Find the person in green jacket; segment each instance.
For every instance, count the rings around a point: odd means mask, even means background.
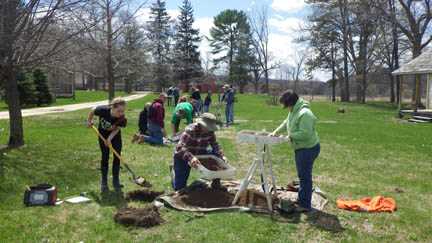
[[[180,122],[184,117],[186,120],[186,124],[192,124],[193,122],[193,107],[191,103],[187,102],[181,102],[176,106],[174,111],[173,114],[171,122],[172,127],[173,137],[175,137],[179,131],[180,123]]]
[[[298,212],[306,212],[311,210],[312,186],[313,186],[312,175],[313,164],[320,152],[320,143],[318,135],[315,129],[315,126],[317,119],[310,109],[309,103],[301,98],[300,99],[296,93],[287,90],[280,98],[280,103],[289,110],[288,118],[270,135],[275,136],[283,129],[286,129],[293,148],[295,152],[295,159],[297,172],[300,182],[300,186],[298,194],[298,205],[295,210]]]

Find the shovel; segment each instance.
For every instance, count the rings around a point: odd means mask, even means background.
[[[110,144],[109,148],[112,152],[120,161],[124,166],[131,176],[132,177],[132,181],[136,184],[143,187],[151,187],[152,185],[142,177],[140,176],[136,176],[134,172],[132,171],[128,165],[123,159],[119,153],[113,148],[111,144]],[[98,129],[94,126],[92,126],[92,128],[101,140],[105,143],[106,143],[106,139],[101,135]]]

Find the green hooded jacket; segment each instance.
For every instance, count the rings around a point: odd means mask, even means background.
[[[311,148],[319,143],[319,138],[315,128],[316,121],[317,119],[310,109],[309,102],[299,98],[294,106],[292,111],[288,115],[287,119],[276,129],[276,133],[286,127],[289,137],[290,135],[291,140],[294,150],[306,148]]]

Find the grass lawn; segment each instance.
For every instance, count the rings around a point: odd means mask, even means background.
[[[72,104],[83,103],[88,102],[99,101],[107,99],[108,95],[109,94],[105,91],[91,91],[77,90],[75,94],[75,99],[69,98],[57,98],[55,102],[49,105],[52,106],[67,105]],[[7,110],[7,106],[4,101],[0,101],[0,111]],[[116,96],[121,96],[125,95],[125,93],[121,91],[116,91]]]
[[[23,148],[3,153],[0,157],[1,180],[0,189],[0,238],[2,242],[77,242],[81,241],[90,242],[288,242],[292,241],[397,242],[417,241],[432,242],[432,196],[431,192],[432,158],[431,125],[413,125],[401,123],[396,119],[394,109],[378,103],[371,105],[346,104],[346,114],[339,114],[335,111],[342,105],[325,102],[313,102],[312,108],[320,120],[317,126],[321,139],[322,152],[314,167],[314,183],[328,194],[329,202],[324,212],[337,216],[345,230],[337,233],[325,230],[305,215],[283,222],[277,222],[265,215],[235,212],[212,213],[198,218],[192,213],[163,209],[162,215],[166,223],[158,227],[147,229],[126,228],[115,223],[112,217],[117,208],[124,206],[124,201],[116,198],[79,205],[64,204],[57,207],[42,207],[27,208],[23,206],[22,197],[25,186],[33,183],[48,182],[58,186],[61,199],[86,191],[95,198],[99,199],[99,152],[94,133],[83,126],[87,111],[33,117],[24,119],[27,145]],[[267,98],[260,96],[239,96],[236,108],[236,117],[239,121],[234,127],[218,132],[221,144],[232,164],[238,168],[238,178],[242,177],[253,158],[254,146],[236,144],[235,132],[243,129],[272,130],[285,118],[287,112],[280,108],[266,105]],[[131,102],[128,107],[129,126],[123,131],[124,155],[138,174],[144,176],[152,182],[156,190],[171,191],[168,167],[171,162],[173,147],[154,147],[146,145],[131,145],[130,138],[137,129],[137,117],[141,108],[151,97]],[[397,212],[377,214],[349,212],[337,209],[334,202],[339,198],[358,198],[376,195],[382,195],[395,198],[399,208]],[[296,178],[292,149],[287,145],[278,145],[273,150],[274,167],[279,185],[285,185],[288,181]],[[135,185],[126,180],[127,176],[123,171],[122,176],[126,191],[136,189]],[[7,121],[0,121],[0,128],[7,130]],[[5,143],[7,139],[6,131],[0,137],[0,142]],[[144,203],[133,203],[132,206],[144,206]],[[198,175],[193,171],[191,181]],[[403,189],[402,193],[396,192],[396,188]]]

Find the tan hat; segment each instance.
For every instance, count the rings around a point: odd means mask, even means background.
[[[223,86],[223,88],[228,89],[230,88],[230,85],[226,84]]]
[[[213,132],[218,130],[217,123],[217,119],[215,115],[211,113],[203,113],[199,119],[198,118],[197,123],[201,125],[207,129],[208,130]]]

